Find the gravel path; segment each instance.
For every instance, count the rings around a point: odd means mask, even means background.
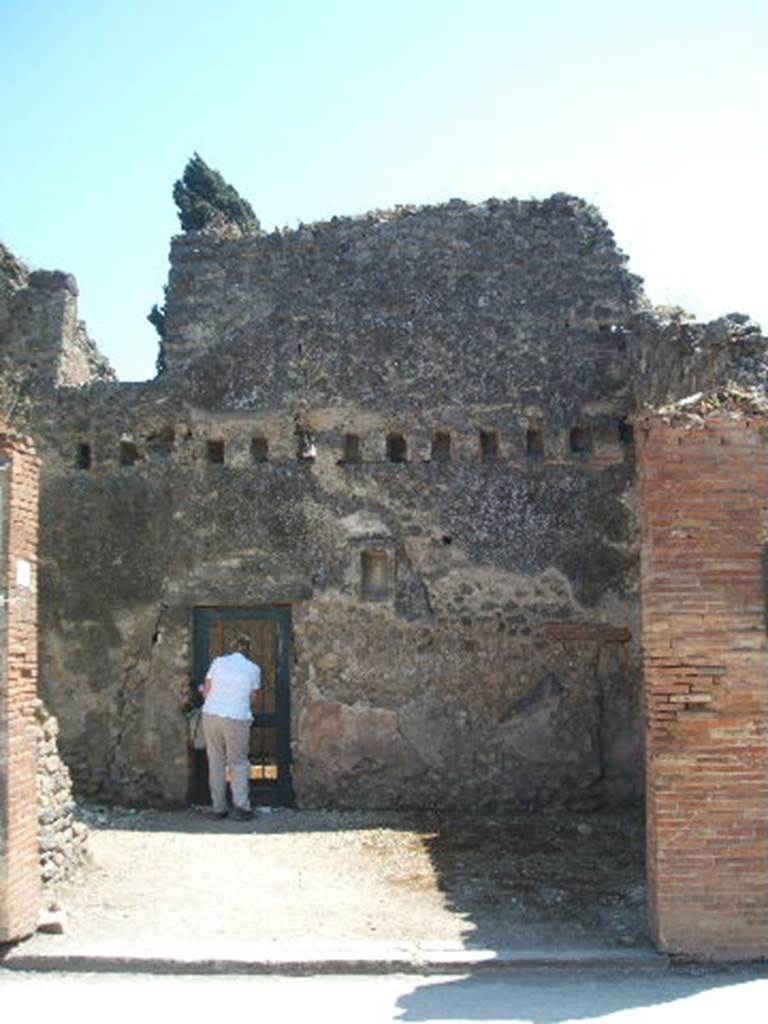
[[[638,816],[420,815],[402,813],[272,810],[251,822],[215,821],[196,811],[122,811],[88,808],[91,860],[75,879],[48,894],[66,913],[65,936],[39,935],[32,942],[103,944],[125,938],[140,943],[272,942],[349,944],[364,941],[437,943],[467,947],[539,947],[554,942],[630,945],[644,942],[645,926],[642,830]]]

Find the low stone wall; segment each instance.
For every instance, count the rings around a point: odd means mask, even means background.
[[[37,736],[38,761],[37,780],[39,835],[41,879],[45,883],[62,881],[83,862],[87,854],[88,827],[76,817],[77,807],[73,797],[70,773],[59,755],[57,741],[59,730],[57,719],[49,714],[42,702],[37,701],[34,710],[35,729]]]

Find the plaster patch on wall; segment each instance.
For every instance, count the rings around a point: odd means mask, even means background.
[[[391,531],[380,518],[370,513],[361,511],[345,517],[340,521],[339,527],[349,540],[363,540],[373,538],[391,538]]]

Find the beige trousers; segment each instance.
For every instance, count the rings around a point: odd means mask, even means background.
[[[221,813],[227,810],[226,793],[226,767],[230,769],[230,780],[233,802],[236,808],[250,809],[249,786],[249,751],[250,721],[234,719],[203,713],[202,717],[209,767],[209,783],[214,813]]]

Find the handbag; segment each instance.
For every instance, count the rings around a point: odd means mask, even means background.
[[[204,750],[206,746],[205,738],[202,720],[202,708],[194,708],[187,712],[188,731],[189,743],[191,748],[197,750]]]

